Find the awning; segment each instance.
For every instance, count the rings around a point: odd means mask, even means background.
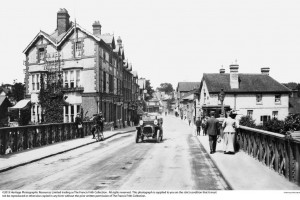
[[[13,110],[26,109],[30,104],[30,99],[22,99],[24,100],[20,100],[15,106],[11,107],[8,108],[8,111]]]

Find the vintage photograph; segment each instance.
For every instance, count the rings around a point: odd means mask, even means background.
[[[28,0],[3,1],[0,10],[0,51],[1,61],[0,70],[0,198],[57,198],[61,197],[104,198],[140,197],[147,198],[211,198],[249,196],[271,195],[275,198],[299,198],[300,188],[300,2],[295,0],[253,0],[249,1],[233,0],[109,0],[56,0],[48,1]]]

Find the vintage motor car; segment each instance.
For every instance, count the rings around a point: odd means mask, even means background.
[[[143,114],[142,118],[139,122],[139,124],[136,128],[136,143],[140,142],[139,141],[139,140],[144,141],[145,137],[148,139],[155,139],[157,143],[161,142],[163,138],[163,127],[162,129],[163,120],[161,115],[157,113],[147,113]]]

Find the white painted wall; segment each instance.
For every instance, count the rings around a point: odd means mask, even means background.
[[[28,63],[31,64],[38,62],[37,61],[37,50],[34,46],[33,49],[32,47],[28,54]]]

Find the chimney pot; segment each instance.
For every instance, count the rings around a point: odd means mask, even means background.
[[[99,36],[101,35],[101,27],[102,27],[99,21],[95,21],[92,26],[93,26],[93,34]]]
[[[261,68],[261,72],[262,74],[269,75],[270,68],[268,67],[263,67],[265,68]]]
[[[57,13],[57,25],[58,35],[62,34],[63,33],[67,32],[67,31],[69,28],[69,19],[70,17],[67,10],[65,8],[61,8]]]
[[[223,68],[220,69],[220,74],[224,74],[225,73],[225,69]]]
[[[239,77],[238,73],[239,65],[237,64],[231,64],[229,68],[230,68],[230,85],[232,89],[238,89],[239,87]]]

